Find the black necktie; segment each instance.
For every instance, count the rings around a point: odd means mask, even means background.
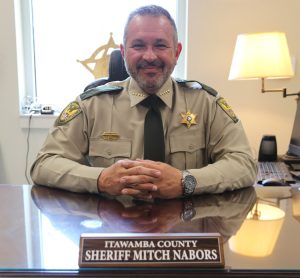
[[[145,99],[142,103],[145,106],[149,108],[145,118],[144,127],[144,159],[148,159],[151,160],[165,162],[165,152],[164,133],[162,121],[160,112],[159,107],[162,102],[156,95],[151,95]]]

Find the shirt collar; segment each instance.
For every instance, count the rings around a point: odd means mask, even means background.
[[[130,80],[128,90],[129,95],[131,104],[131,108],[132,107],[136,105],[148,97],[148,94],[143,91],[138,85],[136,81],[132,78],[130,78]],[[170,77],[156,94],[170,109],[172,107],[173,93],[172,79]]]

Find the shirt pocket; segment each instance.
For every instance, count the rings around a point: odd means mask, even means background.
[[[128,139],[117,140],[115,141],[111,141],[100,139],[90,139],[89,152],[89,159],[92,166],[97,167],[107,167],[113,164],[117,161],[121,159],[127,159],[131,157],[132,142]]]
[[[205,142],[204,135],[197,133],[198,134],[190,133],[183,134],[170,136],[170,164],[178,169],[191,169],[200,168],[208,164],[207,163],[205,149]]]

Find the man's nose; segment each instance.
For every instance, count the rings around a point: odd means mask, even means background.
[[[157,58],[157,56],[153,48],[151,47],[147,47],[143,55],[143,59],[150,62],[156,60]]]

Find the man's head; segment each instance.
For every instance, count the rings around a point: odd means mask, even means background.
[[[176,25],[169,13],[161,7],[152,5],[139,8],[131,13],[125,26],[123,41],[121,47],[121,51],[126,63],[127,70],[145,92],[152,94],[156,93],[170,76],[176,64],[181,51],[182,46],[178,42]]]

